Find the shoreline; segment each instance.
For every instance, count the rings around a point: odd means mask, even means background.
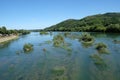
[[[3,43],[11,40],[16,39],[19,37],[15,35],[10,36],[0,37],[0,43]]]

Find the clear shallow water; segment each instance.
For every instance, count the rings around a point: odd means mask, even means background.
[[[11,42],[0,48],[0,80],[120,80],[120,44],[116,44],[112,41],[116,39],[119,40],[120,40],[120,35],[118,34],[114,34],[106,33],[108,34],[102,33],[91,33],[92,37],[93,35],[95,39],[95,42],[90,46],[86,46],[79,42],[77,38],[81,33],[74,33],[76,32],[70,33],[74,36],[70,37],[65,37],[65,41],[69,44],[70,51],[60,47],[54,47],[52,42],[51,43],[47,43],[48,40],[52,41],[52,40],[54,35],[59,34],[65,34],[60,32],[59,33],[55,32],[51,35],[40,35],[40,34],[36,32],[35,34],[34,32],[32,33],[24,36],[20,36],[20,38]],[[104,66],[99,66],[95,64],[92,58],[90,58],[90,55],[95,54],[99,54],[95,48],[95,46],[94,45],[99,42],[102,42],[106,44],[110,53],[108,54],[100,54],[100,55],[105,63],[106,64],[105,68]],[[32,52],[28,53],[24,53],[23,50],[23,45],[26,43],[30,43],[34,45],[34,49]],[[64,68],[64,73],[61,75],[56,75],[53,71],[56,67],[59,68]],[[43,50],[46,49],[46,51]]]

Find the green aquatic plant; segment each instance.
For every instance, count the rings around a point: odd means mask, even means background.
[[[104,65],[105,63],[99,54],[92,54],[91,56],[90,54],[90,59],[91,57],[94,62],[94,64],[99,65]]]
[[[107,45],[103,43],[97,43],[95,47],[96,49],[96,51],[97,49],[99,53],[109,53],[108,48],[107,50]]]
[[[53,68],[52,73],[58,76],[60,76],[64,74],[65,72],[65,67],[63,66],[57,66]]]
[[[64,45],[60,47],[70,52],[73,50],[69,47],[70,46]]]
[[[64,49],[70,52],[73,50],[68,46],[71,46],[71,44],[66,42],[65,41],[63,36],[59,34],[53,37],[53,44],[55,47],[59,47]]]
[[[64,44],[64,37],[62,35],[58,34],[59,35],[55,35],[53,38],[53,44],[55,47],[62,46],[60,45]]]
[[[96,49],[99,50],[105,48],[107,48],[107,45],[103,43],[97,43],[96,45]]]
[[[49,33],[45,31],[40,31],[40,35],[48,35]]]
[[[27,44],[25,44],[23,48],[24,52],[29,52],[33,50],[33,45],[29,43]]]
[[[93,36],[92,36],[88,33],[82,33],[79,39],[79,41],[81,41],[83,43],[90,43],[90,44],[94,42],[94,40]]]
[[[67,37],[72,34],[69,32],[64,32],[63,36],[64,35],[66,37]]]
[[[49,44],[53,42],[49,40],[44,42],[47,44]]]

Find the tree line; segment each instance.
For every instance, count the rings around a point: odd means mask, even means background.
[[[0,27],[0,34],[1,36],[12,35],[10,34],[17,35],[23,35],[31,33],[29,32],[31,31],[20,29],[22,30],[15,30],[17,29],[12,30],[8,30],[5,26],[1,26],[3,27]]]
[[[120,13],[104,13],[106,14],[101,14],[90,16],[88,16],[82,19],[78,20],[72,19],[66,20],[50,27],[44,29],[44,30],[49,31],[80,31],[95,32],[120,32]]]

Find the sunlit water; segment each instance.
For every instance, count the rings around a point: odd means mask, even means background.
[[[70,45],[68,47],[72,50],[67,50],[63,48],[59,47],[55,47],[53,46],[53,42],[48,43],[45,41],[51,41],[53,40],[53,36],[59,34],[63,34],[64,36],[64,33],[58,32],[60,33],[54,32],[49,35],[41,35],[37,32],[31,32],[33,33],[24,36],[20,36],[19,39],[12,41],[9,43],[1,47],[0,48],[0,80],[120,80],[120,44],[116,44],[112,41],[115,40],[120,40],[120,35],[118,34],[114,34],[106,33],[108,34],[102,33],[91,33],[92,37],[93,35],[95,39],[95,41],[92,45],[88,46],[86,46],[80,42],[79,43],[78,36],[82,33],[74,32],[70,34],[73,36],[65,37],[65,41]],[[95,44],[101,42],[102,42],[106,44],[109,51],[109,54],[100,54],[100,55],[105,63],[106,65],[107,66],[102,66],[94,64],[94,62],[92,58],[90,58],[90,55],[95,54],[99,54],[95,48]],[[34,49],[33,51],[28,53],[24,53],[23,48],[23,47],[25,43],[30,43],[34,45],[33,47]],[[55,67],[64,68],[64,73],[60,75],[56,75],[53,71],[55,68]]]

